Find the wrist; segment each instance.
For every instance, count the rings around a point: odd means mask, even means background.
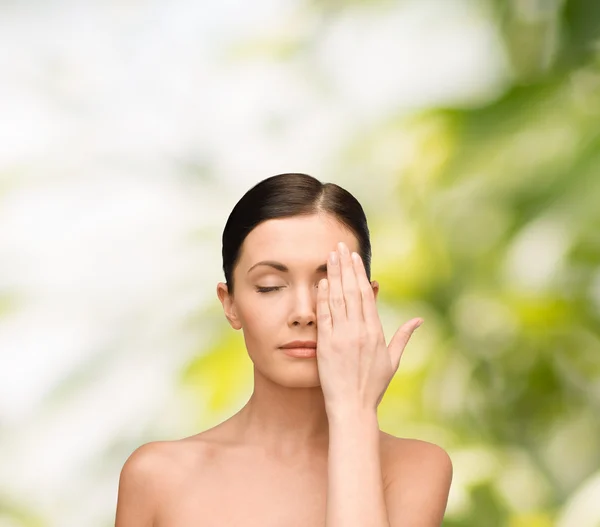
[[[354,426],[363,424],[367,426],[375,424],[378,426],[377,408],[366,408],[357,404],[347,404],[330,407],[326,407],[326,411],[330,426],[347,425]]]

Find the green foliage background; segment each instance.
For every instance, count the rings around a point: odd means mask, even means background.
[[[431,108],[409,114],[391,109],[386,119],[356,131],[330,172],[358,196],[375,181],[387,182],[365,204],[373,239],[373,275],[381,284],[380,304],[390,329],[408,316],[423,315],[426,322],[414,340],[380,407],[381,428],[393,434],[430,440],[446,447],[455,463],[455,478],[445,526],[527,526],[576,525],[567,513],[568,502],[584,484],[600,475],[600,73],[599,65],[600,3],[582,0],[559,2],[506,2],[499,0],[484,5],[499,26],[513,71],[510,85],[497,99],[477,107]],[[232,342],[229,336],[190,365],[182,377],[185,383],[204,386],[213,378],[210,404],[215,417],[247,392],[249,370],[239,371],[236,359],[230,360]],[[309,51],[314,34],[301,35],[292,47],[287,39],[259,51],[278,60]],[[323,24],[344,9],[387,9],[382,2],[326,2],[307,6],[323,13]],[[381,144],[386,146],[386,165],[381,170]]]
[[[445,523],[446,527],[600,527],[600,3],[596,0],[470,0],[471,4],[500,34],[509,74],[499,92],[483,101],[464,101],[453,106],[412,109],[389,107],[382,118],[352,120],[318,178],[348,188],[364,205],[371,230],[373,249],[372,276],[381,283],[379,306],[387,337],[407,318],[421,315],[426,322],[415,335],[379,408],[380,428],[395,435],[429,440],[446,448],[453,460],[455,473]],[[252,366],[244,349],[242,335],[229,329],[216,298],[205,307],[181,316],[173,325],[180,334],[168,334],[165,340],[193,342],[190,360],[173,357],[178,416],[169,403],[161,411],[162,424],[142,420],[121,434],[82,469],[90,481],[103,478],[115,489],[123,460],[141,443],[164,438],[165,429],[180,437],[201,431],[227,418],[244,403],[252,390]],[[242,36],[222,50],[223,69],[268,64],[297,71],[326,104],[337,97],[319,48],[341,16],[377,23],[407,0],[290,1],[294,10],[275,33]],[[136,343],[138,327],[127,322],[127,335],[111,334],[109,349],[79,367],[44,402],[53,411],[107,371],[107,364]],[[188,162],[170,159],[179,186],[200,197],[213,191],[224,176],[212,163],[209,151]],[[0,527],[54,527],[39,504],[16,498],[3,486],[0,495]],[[19,291],[0,287],[0,319],[19,309]],[[203,226],[186,243],[220,242],[220,230]],[[14,174],[0,169],[0,197],[17,185]],[[266,136],[276,137],[282,125],[276,117],[262,122]],[[112,525],[113,509],[98,515],[98,525]],[[149,353],[123,365],[156,359]],[[389,67],[394,68],[394,50],[390,49]],[[248,189],[238,186],[236,200]],[[414,61],[422,60],[418,49],[414,50]],[[61,501],[55,510],[70,508]],[[25,165],[10,169],[18,175]]]

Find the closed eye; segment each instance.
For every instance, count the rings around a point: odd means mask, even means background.
[[[265,287],[257,286],[256,288],[257,292],[262,293],[266,293],[274,291],[276,291],[283,288],[283,286],[271,287]]]
[[[262,293],[266,293],[270,292],[277,291],[283,288],[285,286],[276,286],[266,287],[256,286],[256,288],[257,292]],[[319,283],[315,284],[315,288],[318,288],[318,284]]]

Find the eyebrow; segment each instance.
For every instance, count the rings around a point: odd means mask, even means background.
[[[247,274],[255,268],[259,266],[266,266],[271,267],[279,271],[284,272],[289,272],[289,268],[283,264],[276,261],[267,260],[265,261],[261,261],[255,264],[248,270]],[[314,270],[318,273],[321,272],[327,272],[327,263],[323,263]]]

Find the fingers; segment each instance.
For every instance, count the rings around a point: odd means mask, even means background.
[[[359,323],[363,320],[361,295],[354,265],[348,248],[342,241],[338,245],[338,249],[341,272],[341,278],[343,294],[346,309],[347,319],[351,324]]]
[[[394,370],[398,368],[401,357],[408,342],[415,330],[423,323],[423,319],[419,318],[415,318],[407,322],[401,326],[393,337],[388,348],[390,352],[392,363]]]
[[[422,323],[422,319],[416,318],[409,321],[404,324],[399,328],[398,333],[399,345],[405,347],[413,333]]]
[[[333,326],[343,323],[346,319],[346,308],[342,286],[341,275],[341,271],[339,259],[339,255],[337,251],[332,251],[329,255],[327,270],[327,276],[329,287],[329,295],[328,300]]]
[[[329,303],[329,296],[328,279],[323,279],[319,281],[317,296],[317,304],[316,308],[317,312],[317,330],[319,334],[319,341],[327,335],[332,326],[332,318]]]
[[[356,253],[352,253],[352,259],[361,299],[362,315],[366,323],[367,327],[378,328],[380,325],[380,321],[375,300],[375,295],[366,274],[366,270],[361,257]]]
[[[331,314],[333,326],[339,325],[349,322],[353,324],[359,324],[363,318],[362,315],[361,296],[356,275],[348,247],[342,242],[340,242],[336,251],[332,251],[329,256],[327,273],[329,285],[329,306]]]

